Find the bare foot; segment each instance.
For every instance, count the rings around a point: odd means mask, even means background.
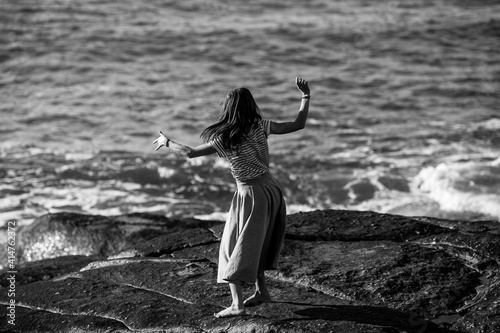
[[[255,294],[251,296],[247,299],[243,303],[245,307],[251,307],[258,306],[264,303],[270,302],[271,300],[270,296],[267,293],[266,295],[259,293],[261,292],[256,292]]]
[[[244,307],[240,307],[232,305],[231,306],[223,310],[216,314],[214,314],[215,317],[220,318],[224,318],[238,316],[247,314]]]

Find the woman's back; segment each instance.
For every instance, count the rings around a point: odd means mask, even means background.
[[[254,123],[239,145],[237,150],[231,150],[224,148],[220,137],[217,137],[211,141],[211,143],[219,155],[229,161],[231,167],[231,171],[235,179],[239,181],[244,181],[257,178],[269,172],[269,150],[267,140],[269,134],[270,122],[266,120],[259,120]]]

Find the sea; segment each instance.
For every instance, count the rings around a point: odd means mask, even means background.
[[[308,79],[311,90],[310,115],[305,129],[288,135],[270,135],[271,171],[283,187],[289,214],[319,209],[344,209],[472,221],[500,219],[500,2],[496,0],[252,0],[147,0],[1,0],[0,11],[0,226],[14,220],[25,226],[46,213],[71,212],[109,216],[143,212],[168,216],[224,220],[236,187],[227,162],[215,155],[191,159],[164,148],[155,152],[153,142],[161,131],[174,140],[192,146],[201,144],[200,132],[218,118],[225,93],[234,87],[250,88],[265,118],[275,121],[294,121],[299,109],[301,95],[293,83],[297,76]]]

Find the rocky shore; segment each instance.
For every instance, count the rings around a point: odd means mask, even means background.
[[[223,223],[191,219],[179,220],[144,214],[109,217],[63,213],[46,215],[18,231],[17,266],[15,298],[15,327],[3,319],[0,332],[350,332],[370,333],[387,332],[500,332],[500,223],[495,221],[473,222],[452,221],[429,218],[413,218],[369,212],[327,210],[290,215],[279,271],[267,273],[273,302],[247,310],[246,316],[217,320],[212,314],[229,305],[231,299],[228,286],[216,284],[217,254]],[[0,302],[2,306],[2,318],[7,318],[9,276],[5,267],[1,274]],[[252,285],[244,288],[245,295],[252,293]],[[2,263],[8,262],[3,251]]]

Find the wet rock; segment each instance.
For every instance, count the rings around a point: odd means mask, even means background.
[[[219,248],[219,243],[214,243],[212,244],[202,245],[195,248],[185,248],[171,253],[171,257],[178,259],[196,259],[203,258],[215,263],[218,262]]]
[[[188,304],[197,304],[210,303],[222,299],[229,294],[227,288],[221,288],[215,281],[216,264],[206,260],[189,260],[162,258],[138,258],[134,259],[101,261],[84,268],[76,275],[71,276],[98,281],[105,281],[132,286],[169,296]],[[211,308],[218,306],[222,309],[224,305],[215,303]]]
[[[384,176],[378,177],[378,181],[388,189],[390,190],[394,190],[402,192],[410,192],[410,188],[408,184],[408,180],[404,177]]]
[[[226,285],[214,283],[216,276],[216,266],[213,262],[154,258],[125,259],[101,261],[58,280],[30,283],[19,288],[18,300],[24,310],[29,310],[49,328],[56,328],[68,333],[71,329],[84,329],[89,321],[95,326],[102,326],[95,330],[115,329],[119,332],[146,331],[190,332],[312,332],[334,331],[339,332],[416,332],[421,325],[431,328],[430,332],[438,332],[438,327],[429,321],[413,322],[411,314],[381,306],[361,305],[324,294],[313,289],[282,281],[270,280],[269,286],[274,302],[247,309],[247,316],[222,319],[217,319],[212,315],[230,304],[230,292]],[[33,328],[33,321],[26,318],[15,327],[24,332],[39,332]],[[57,326],[49,320],[62,321],[68,318],[68,322]],[[0,294],[0,302],[4,302],[4,296]],[[40,313],[40,309],[44,309],[46,316]],[[252,290],[245,287],[248,295]],[[54,318],[56,312],[60,318]]]
[[[7,324],[0,328],[0,332],[18,333],[31,332],[35,333],[48,332],[91,332],[95,333],[122,332],[130,332],[126,326],[121,322],[111,319],[94,316],[78,316],[59,313],[55,313],[45,310],[40,310],[24,306],[17,306],[15,312],[16,318],[15,320],[16,326]]]
[[[104,256],[117,251],[125,245],[126,234],[124,230],[110,218],[101,216],[84,215],[72,213],[61,213],[59,214],[50,214],[43,216],[21,230],[19,246],[20,261],[33,261],[56,257],[71,255],[97,255]]]
[[[125,225],[128,230],[134,230],[133,227],[136,226],[136,231],[151,230],[166,230],[169,232],[173,232],[202,227],[209,227],[220,224],[220,221],[200,220],[193,218],[186,218],[180,219],[170,218],[160,215],[144,213],[132,213],[130,214],[123,215],[112,217],[117,221]],[[134,233],[130,232],[128,233],[132,234]]]
[[[497,221],[462,221],[441,219],[437,218],[421,217],[412,217],[416,220],[425,223],[437,225],[448,229],[457,231],[462,233],[471,234],[493,234],[500,235],[500,223]]]
[[[372,304],[384,305],[394,309],[413,312],[423,309],[432,317],[444,314],[450,314],[474,293],[474,286],[479,285],[479,274],[465,265],[457,258],[438,250],[423,248],[413,244],[382,241],[360,242],[311,242],[287,241],[282,254],[283,258],[279,273],[274,273],[270,276],[276,279],[293,282],[322,292],[335,297]]]
[[[140,329],[172,329],[185,328],[188,332],[190,327],[194,327],[200,325],[197,319],[212,315],[213,306],[189,304],[171,297],[149,290],[123,284],[117,284],[107,281],[76,278],[69,278],[59,281],[44,281],[32,283],[19,288],[17,296],[20,306],[45,310],[51,312],[79,316],[87,316],[113,319],[124,324],[129,330]],[[200,331],[200,329],[192,329],[191,331]]]
[[[178,231],[200,227],[201,225],[209,227],[218,222],[211,221],[201,221],[193,219],[180,220],[147,214],[135,214],[113,217],[109,217],[68,213],[56,213],[42,216],[31,224],[23,228],[20,233],[19,252],[19,262],[31,261],[70,255],[92,255],[107,256],[116,254],[124,249],[162,235]]]
[[[455,232],[456,233],[451,233],[433,236],[420,239],[415,243],[427,246],[442,249],[466,260],[472,265],[474,265],[479,270],[492,264],[500,264],[500,235],[492,234],[467,234]]]
[[[408,217],[370,212],[369,211],[363,212],[339,210],[320,210],[311,212],[300,213],[289,216],[287,223],[287,238],[292,239],[309,240],[319,240],[360,241],[381,240],[404,241],[422,237],[429,235],[434,235],[450,231],[441,226],[420,222]]]
[[[212,315],[231,303],[228,285],[216,283],[218,250],[223,224],[192,220],[176,221],[144,214],[109,218],[74,215],[52,217],[39,223],[48,228],[44,223],[54,220],[59,226],[70,225],[81,240],[93,240],[95,230],[105,231],[111,227],[110,240],[118,250],[103,257],[100,250],[98,257],[68,256],[23,264],[15,296],[19,311],[18,332],[52,331],[57,332],[87,331],[142,332],[160,331],[171,332],[356,332],[494,332],[497,328],[500,266],[496,262],[496,226],[486,222],[477,225],[448,222],[443,220],[412,218],[367,212],[354,212],[329,210],[289,215],[289,225],[280,263],[280,271],[266,272],[273,302],[247,309],[249,315],[233,318],[217,319]],[[458,248],[468,243],[468,251],[485,260],[475,266]],[[0,291],[0,302],[5,310],[9,300],[5,291]],[[244,286],[245,297],[253,293],[253,286]],[[134,241],[126,238],[135,235]],[[444,246],[445,241],[454,246]]]
[[[199,229],[192,229],[173,233],[160,236],[153,239],[136,245],[121,252],[116,255],[110,256],[110,259],[133,257],[158,257],[167,254],[169,254],[179,249],[217,242],[217,239],[212,232],[207,229],[197,228]]]
[[[447,228],[451,231],[454,231],[422,238],[417,241],[420,244],[444,249],[449,252],[461,257],[477,267],[480,271],[483,266],[489,266],[493,261],[495,265],[500,264],[500,224],[496,221],[477,221],[473,222],[467,221],[453,221],[423,217],[417,217],[418,221],[424,221],[427,223],[441,226]]]
[[[49,280],[80,269],[92,262],[103,259],[102,257],[96,256],[79,256],[62,256],[62,257],[46,259],[38,261],[23,263],[16,268],[16,284],[21,285],[43,280]],[[4,271],[0,271],[0,285],[7,288],[8,282],[6,279],[9,275],[5,269]]]
[[[462,308],[458,310],[466,314],[456,322],[453,328],[458,330],[462,330],[468,332],[486,333],[489,332],[500,332],[500,269],[493,278],[482,286],[478,288],[478,292],[476,296]]]
[[[348,195],[352,202],[353,203],[359,203],[370,199],[374,196],[378,189],[369,179],[364,179],[346,185],[345,187],[348,191]]]

